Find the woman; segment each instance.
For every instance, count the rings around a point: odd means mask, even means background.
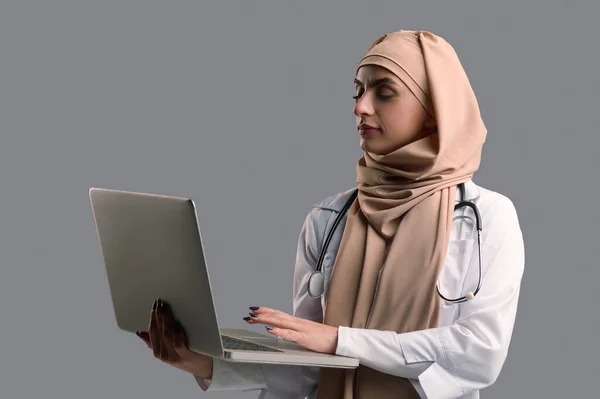
[[[379,37],[358,65],[355,82],[357,92],[354,111],[364,154],[357,164],[358,195],[335,232],[324,260],[325,292],[319,299],[307,294],[307,283],[315,268],[326,233],[353,190],[332,195],[313,207],[305,219],[299,239],[294,278],[294,316],[266,307],[251,307],[247,324],[264,324],[271,334],[288,339],[315,351],[355,357],[361,361],[358,370],[227,363],[188,351],[183,333],[165,304],[152,311],[149,332],[139,333],[158,358],[195,375],[203,390],[232,390],[261,389],[261,398],[479,398],[479,390],[494,383],[504,364],[512,334],[524,265],[524,245],[516,211],[509,198],[477,185],[471,180],[480,163],[482,147],[487,134],[473,90],[452,45],[431,32],[402,30]],[[478,247],[475,213],[470,207],[453,208],[462,199],[476,204],[482,223],[482,242]],[[455,303],[440,299],[462,297],[466,291],[469,300]],[[464,197],[458,188],[464,183]]]

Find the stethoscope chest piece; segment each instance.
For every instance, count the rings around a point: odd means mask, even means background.
[[[308,286],[307,290],[309,295],[314,298],[319,298],[323,294],[324,290],[324,277],[323,273],[319,271],[314,271],[310,277],[308,282]]]

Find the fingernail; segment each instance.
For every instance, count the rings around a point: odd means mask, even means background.
[[[178,333],[179,331],[180,333],[181,329],[180,323],[176,320],[174,320],[173,323],[173,328],[174,332]]]
[[[162,299],[159,299],[158,302],[158,307],[161,309],[165,308],[164,307],[164,303]]]
[[[250,319],[250,317],[244,317],[243,320],[245,321],[249,321]]]
[[[254,313],[249,313],[251,317],[255,317],[254,318],[258,317],[258,315]]]
[[[260,308],[256,306],[252,306],[248,308],[254,311],[258,310]]]
[[[136,331],[135,334],[138,336],[140,336],[140,331]]]
[[[152,308],[154,310],[156,310],[157,306],[157,299],[155,299],[153,303]]]
[[[266,329],[270,331],[273,330],[273,327],[265,326]]]

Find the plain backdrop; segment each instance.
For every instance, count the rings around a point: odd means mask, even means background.
[[[202,393],[191,375],[158,361],[140,339],[117,328],[87,192],[93,186],[193,197],[196,202],[221,325],[244,328],[248,305],[265,305],[292,312],[292,275],[300,226],[313,203],[356,184],[356,163],[362,154],[352,112],[356,64],[379,35],[400,29],[424,29],[444,37],[454,46],[475,90],[488,132],[481,167],[473,179],[480,185],[510,197],[517,208],[526,244],[526,263],[518,315],[508,358],[496,384],[481,393],[484,399],[594,397],[599,373],[598,316],[597,210],[598,97],[600,64],[596,20],[600,7],[596,1],[297,1],[46,1],[4,0],[0,1],[0,398],[254,398],[257,392]]]

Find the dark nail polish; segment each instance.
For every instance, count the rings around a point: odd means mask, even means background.
[[[154,310],[156,310],[157,306],[157,299],[155,299],[153,303],[152,308]]]
[[[161,310],[164,309],[164,303],[162,299],[159,299],[159,304],[158,306]]]
[[[273,330],[273,327],[265,326],[266,329],[270,331]]]
[[[181,327],[180,323],[176,320],[174,320],[173,323],[173,331],[177,333],[179,333],[181,331]]]
[[[254,311],[258,310],[259,308],[260,307],[252,306],[248,308]]]
[[[249,313],[251,317],[255,317],[254,318],[258,317],[258,315],[254,313]]]
[[[250,317],[244,317],[243,320],[245,321],[249,321],[250,319]]]

